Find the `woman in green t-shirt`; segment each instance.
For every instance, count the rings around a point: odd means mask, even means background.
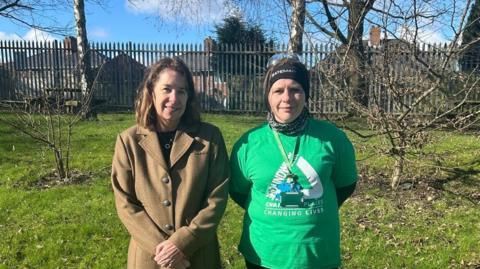
[[[242,234],[239,249],[245,259],[247,268],[292,269],[335,268],[340,266],[340,227],[338,210],[340,206],[353,192],[356,185],[357,173],[353,146],[343,131],[326,121],[319,121],[311,118],[306,107],[310,92],[309,73],[296,55],[288,54],[272,56],[264,81],[265,103],[268,111],[267,122],[245,133],[235,144],[231,156],[231,170],[230,193],[233,200],[245,210]]]

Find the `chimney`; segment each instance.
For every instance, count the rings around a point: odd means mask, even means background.
[[[68,36],[64,38],[64,45],[66,49],[70,49],[72,53],[78,52],[77,51],[77,41],[75,37],[71,36]]]
[[[208,37],[204,39],[204,51],[209,52],[211,52],[214,48],[214,41],[209,35]]]
[[[377,26],[372,26],[370,30],[370,46],[378,46],[380,45],[381,37],[381,28]]]

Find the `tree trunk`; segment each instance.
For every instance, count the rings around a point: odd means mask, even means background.
[[[305,0],[291,0],[292,10],[291,21],[290,38],[288,46],[288,52],[298,53],[302,52],[303,42],[302,42],[304,30],[305,18]]]
[[[351,49],[347,55],[346,64],[347,71],[346,78],[347,87],[350,93],[354,100],[363,106],[368,107],[368,86],[366,78],[367,66],[365,63],[366,59],[365,54],[365,50],[364,45],[354,44],[354,48]]]
[[[391,180],[391,185],[392,189],[395,189],[399,186],[400,182],[402,173],[403,175],[404,162],[404,158],[403,156],[395,159],[394,169],[393,174]]]
[[[91,111],[91,105],[92,85],[93,81],[92,80],[90,58],[90,51],[87,37],[86,22],[84,6],[84,0],[74,0],[74,10],[77,33],[78,61],[80,73],[80,82],[81,92],[83,97],[82,99],[85,104],[82,104],[82,109],[81,113],[83,118],[88,118],[94,115]]]
[[[348,88],[357,102],[364,106],[368,106],[368,87],[366,82],[367,68],[366,60],[367,60],[365,47],[363,43],[364,23],[365,16],[373,4],[373,0],[362,1],[360,0],[354,0],[350,2],[348,25],[348,36],[347,41],[350,42],[346,44],[348,49],[346,63],[348,65],[347,72],[347,78]]]
[[[55,157],[56,166],[59,179],[62,180],[66,178],[67,176],[65,169],[65,167],[63,161],[62,154],[60,149],[53,149]]]
[[[392,152],[394,156],[395,160],[393,172],[391,180],[391,185],[392,189],[396,189],[399,185],[403,174],[405,159],[406,151],[406,144],[407,144],[404,133],[400,133],[399,135],[399,139],[397,147]]]

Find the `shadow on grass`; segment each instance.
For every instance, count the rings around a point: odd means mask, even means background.
[[[474,204],[480,205],[480,157],[479,157],[463,165],[463,167],[446,168],[442,168],[442,171],[448,175],[446,178],[434,180],[429,185],[439,190],[447,192],[457,196],[464,198]]]

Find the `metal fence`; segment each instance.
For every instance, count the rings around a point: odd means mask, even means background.
[[[199,44],[143,44],[129,42],[127,43],[90,43],[91,67],[95,74],[94,91],[94,99],[106,106],[133,108],[137,88],[147,67],[162,57],[173,56],[180,57],[191,69],[202,109],[206,111],[219,110],[249,112],[263,111],[263,97],[262,80],[269,57],[275,53],[286,51],[286,46],[249,46],[242,44],[236,44],[214,47],[211,43]],[[40,42],[18,41],[0,41],[0,100],[17,101],[44,97],[52,92],[61,89],[67,99],[75,99],[80,97],[79,84],[78,57],[75,38],[67,38],[63,41]],[[319,70],[333,70],[341,64],[340,60],[341,49],[331,45],[320,44],[313,46],[305,46],[302,55],[303,60],[312,75],[312,86],[309,108],[312,113],[342,113],[347,110],[342,95],[322,81],[321,75],[313,75]],[[370,102],[381,100],[386,111],[395,113],[391,93],[385,90],[380,81],[379,75],[373,72],[368,83]],[[393,64],[398,66],[397,79],[402,80],[412,75],[407,70],[422,70],[410,63],[409,56],[405,53]],[[432,47],[423,46],[422,53],[423,60],[431,64],[442,61],[443,57],[439,50],[444,44]],[[375,58],[381,57],[382,52],[374,48],[369,48],[369,64],[375,67]],[[453,71],[458,70],[457,60],[452,59],[447,68]]]

